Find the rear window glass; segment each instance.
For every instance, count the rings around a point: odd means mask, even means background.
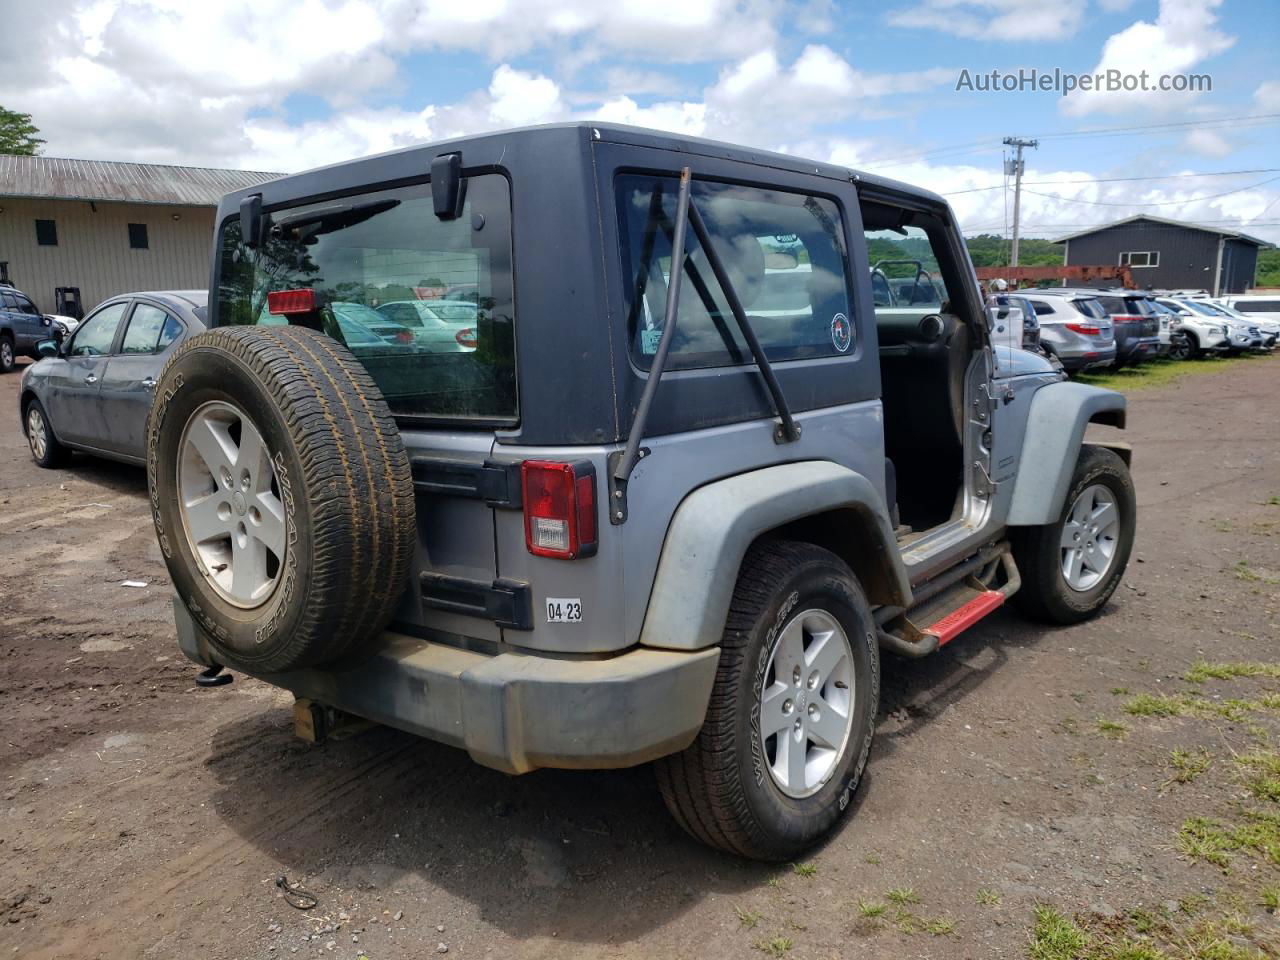
[[[698,180],[692,186],[692,196],[755,333],[771,361],[841,355],[852,351],[854,333],[850,303],[850,269],[839,208],[829,198]],[[666,293],[672,274],[671,240],[679,185],[673,177],[628,174],[618,177],[616,184],[621,245],[628,292],[631,351],[635,364],[647,370],[657,349],[665,313]],[[668,363],[672,369],[751,363],[750,352],[704,253],[690,225],[681,277],[680,305]]]
[[[463,214],[453,221],[436,218],[429,183],[381,191],[269,212],[263,243],[255,250],[242,245],[239,217],[228,218],[222,229],[218,300],[219,324],[281,324],[289,320],[269,313],[266,296],[271,291],[308,288],[316,292],[323,330],[346,345],[366,367],[396,415],[515,421],[517,413],[509,185],[503,176],[491,174],[467,178]],[[413,315],[431,316],[415,304],[442,299],[446,294],[452,304],[449,323],[413,323]]]
[[[1078,311],[1086,316],[1095,319],[1106,319],[1108,315],[1106,311],[1097,299],[1085,298],[1071,301]]]
[[[1240,312],[1249,313],[1280,312],[1280,300],[1264,300],[1260,301],[1237,301],[1234,305],[1234,309]]]

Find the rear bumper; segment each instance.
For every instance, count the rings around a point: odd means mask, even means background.
[[[686,748],[703,725],[719,657],[718,647],[690,652],[637,648],[616,656],[590,659],[542,656],[512,651],[489,655],[387,631],[376,654],[352,667],[340,670],[308,669],[258,676],[262,680],[340,710],[467,750],[476,762],[510,773],[524,773],[540,767],[595,769],[633,766]],[[189,658],[205,666],[214,662],[206,642],[181,603],[174,600],[179,645]]]
[[[1153,358],[1158,355],[1161,344],[1157,336],[1136,338],[1117,343],[1117,360],[1132,362]]]
[[[1063,352],[1057,355],[1060,362],[1065,370],[1069,372],[1076,372],[1102,366],[1107,366],[1114,362],[1116,355],[1114,346],[1100,348],[1074,353]]]

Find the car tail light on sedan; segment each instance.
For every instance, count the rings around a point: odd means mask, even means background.
[[[287,315],[307,314],[312,312],[316,309],[317,303],[315,291],[309,288],[292,290],[274,291],[269,292],[267,298],[268,312],[273,315]]]
[[[406,328],[395,331],[393,338],[397,343],[406,344],[410,344],[414,342],[413,332]]]
[[[466,328],[459,331],[455,336],[455,341],[461,346],[467,349],[476,349],[478,342],[476,330],[473,328]]]
[[[597,528],[595,494],[595,468],[588,460],[571,463],[527,459],[521,466],[523,501],[527,550],[534,555],[570,560],[595,555],[597,547]]]
[[[1097,336],[1102,334],[1102,329],[1098,326],[1090,324],[1074,323],[1069,322],[1063,325],[1070,331],[1084,335],[1093,336]]]

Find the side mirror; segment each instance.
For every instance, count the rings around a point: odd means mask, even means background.
[[[59,346],[56,340],[50,339],[39,341],[36,346],[37,352],[40,357],[56,357],[59,353]]]

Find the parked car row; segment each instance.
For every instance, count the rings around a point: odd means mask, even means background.
[[[992,294],[988,299],[993,307],[1017,306],[1025,316],[1034,315],[1040,351],[1057,360],[1069,374],[1101,367],[1119,367],[1165,356],[1181,360],[1212,354],[1232,354],[1273,349],[1280,338],[1280,322],[1266,311],[1280,307],[1280,300],[1261,297],[1234,297],[1214,300],[1180,291],[1174,292],[1056,287]],[[1230,304],[1248,305],[1254,312],[1245,315]]]

